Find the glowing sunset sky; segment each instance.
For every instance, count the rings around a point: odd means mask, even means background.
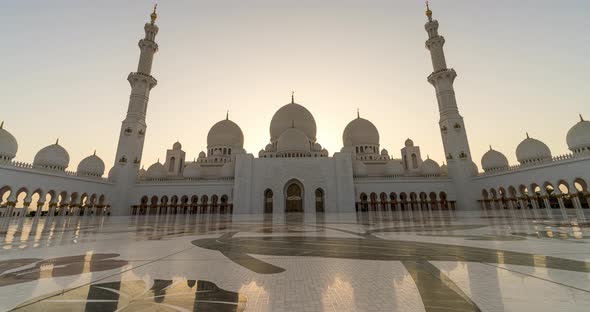
[[[270,118],[278,108],[289,102],[291,89],[296,91],[296,101],[309,109],[316,119],[319,142],[333,154],[341,149],[343,128],[356,116],[356,109],[379,128],[382,147],[398,158],[405,139],[411,137],[423,153],[442,163],[444,157],[438,126],[438,111],[433,87],[425,79],[432,71],[429,53],[423,45],[426,40],[424,2],[416,0],[313,0],[227,0],[195,1],[159,0],[157,25],[161,28],[157,38],[160,49],[156,55],[152,73],[159,83],[151,94],[147,120],[148,127],[143,159],[145,167],[165,156],[165,150],[179,139],[190,160],[205,148],[208,129],[230,110],[230,117],[244,130],[246,151],[255,154],[268,143]],[[0,119],[19,142],[17,160],[31,162],[36,152],[58,138],[71,155],[70,170],[74,170],[81,159],[96,150],[110,169],[113,162],[121,122],[125,116],[130,90],[126,76],[136,69],[139,53],[137,42],[143,35],[143,24],[148,21],[153,1],[53,1],[1,1],[0,6],[0,24],[3,31],[0,52],[2,79],[0,98]],[[432,8],[446,42],[447,64],[459,73],[455,85],[460,112],[464,116],[474,160],[478,165],[489,144],[515,162],[514,150],[527,132],[548,144],[554,155],[568,152],[565,140],[566,131],[578,120],[578,112],[590,118],[589,74],[590,70],[590,1],[432,0]]]

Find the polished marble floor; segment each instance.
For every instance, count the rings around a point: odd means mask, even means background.
[[[173,215],[130,217],[90,217],[80,216],[28,219],[0,220],[0,310],[33,311],[410,311],[588,311],[590,304],[590,228],[586,222],[518,218],[504,213],[473,213],[413,212],[368,212],[359,214],[250,215]]]

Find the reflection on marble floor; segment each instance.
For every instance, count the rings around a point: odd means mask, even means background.
[[[590,227],[583,223],[536,219],[517,219],[504,215],[480,217],[478,213],[453,213],[430,215],[409,215],[402,212],[370,212],[361,214],[235,215],[178,215],[139,217],[65,217],[28,219],[0,223],[0,310],[33,311],[379,311],[401,310],[406,311],[586,311],[590,303]]]

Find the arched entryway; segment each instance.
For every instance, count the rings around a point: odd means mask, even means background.
[[[304,210],[303,204],[304,200],[303,195],[304,194],[303,187],[300,182],[295,180],[290,182],[286,184],[285,192],[285,212],[303,212]]]

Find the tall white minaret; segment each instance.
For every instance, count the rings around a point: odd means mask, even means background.
[[[126,199],[128,191],[134,186],[137,178],[141,161],[147,125],[145,121],[150,92],[152,88],[156,86],[157,80],[151,76],[151,72],[154,54],[158,51],[158,44],[154,41],[159,29],[155,22],[157,18],[156,9],[154,5],[154,10],[150,16],[151,21],[145,24],[144,28],[145,32],[145,37],[139,41],[140,55],[137,71],[129,74],[127,79],[131,87],[131,91],[126,118],[122,122],[117,150],[113,170],[112,179],[116,181],[116,189],[113,195],[113,209],[116,214],[127,214],[129,205]]]
[[[427,8],[426,15],[429,21],[424,25],[429,37],[426,43],[426,48],[430,51],[433,67],[433,71],[428,77],[428,81],[435,87],[440,117],[439,124],[445,153],[448,164],[449,176],[458,184],[457,191],[464,190],[470,179],[475,173],[474,165],[472,159],[463,118],[460,114],[458,108],[453,84],[457,75],[454,69],[447,67],[443,48],[445,41],[444,37],[438,34],[439,22],[432,19],[432,13],[427,1]],[[458,204],[465,206],[465,202]],[[466,207],[461,207],[464,209],[470,209]],[[473,205],[469,202],[468,206]]]

